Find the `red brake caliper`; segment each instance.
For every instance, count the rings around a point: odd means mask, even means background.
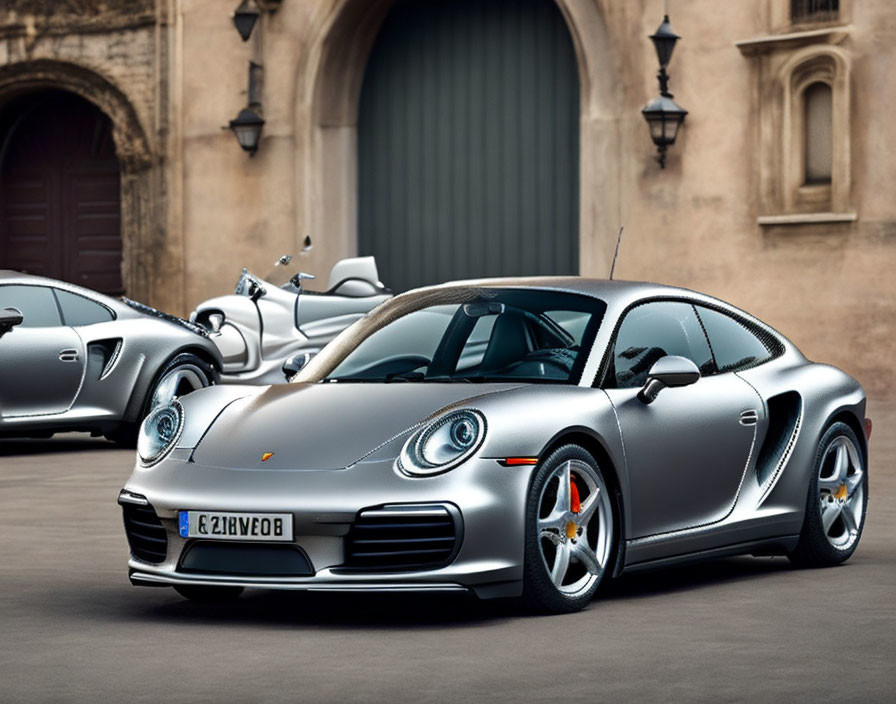
[[[574,479],[571,476],[570,481],[570,510],[574,513],[579,513],[581,509],[581,503],[578,489]]]

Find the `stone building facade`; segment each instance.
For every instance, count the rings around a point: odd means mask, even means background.
[[[243,264],[262,273],[281,252],[299,252],[307,235],[315,245],[301,256],[301,267],[323,277],[340,256],[374,253],[389,267],[400,265],[387,228],[403,226],[449,244],[428,244],[414,256],[446,259],[463,221],[429,222],[452,210],[463,176],[442,182],[432,168],[479,143],[489,158],[488,130],[506,136],[495,153],[505,166],[498,179],[528,194],[526,174],[542,170],[526,145],[541,142],[527,116],[556,102],[535,65],[558,40],[541,37],[538,0],[483,0],[427,13],[411,7],[426,0],[256,0],[261,18],[245,43],[231,21],[239,0],[1,0],[0,5],[0,123],[5,151],[24,96],[52,90],[82,96],[109,119],[120,170],[121,285],[127,294],[182,315],[202,299],[228,290]],[[854,373],[873,395],[896,392],[894,317],[896,313],[896,151],[888,129],[896,109],[889,68],[896,59],[896,9],[887,0],[747,0],[731,3],[697,0],[544,0],[563,19],[576,73],[574,160],[557,168],[555,201],[572,213],[573,265],[581,275],[607,276],[619,227],[625,228],[615,275],[691,287],[730,300],[780,328],[811,358],[827,360]],[[504,249],[465,240],[468,257],[448,271],[457,276],[514,273],[506,252],[554,244],[551,228],[518,243],[502,212],[524,229],[541,212],[530,198],[492,190],[495,178],[486,179],[467,185],[468,221],[499,222]],[[657,94],[657,60],[649,36],[667,11],[681,39],[669,65],[674,101],[690,111],[661,170],[640,109]],[[431,100],[445,141],[427,142],[425,119],[370,142],[382,127],[371,115],[379,95],[402,101],[397,75],[420,64],[407,110]],[[500,90],[445,95],[438,77],[466,70],[480,60],[500,62],[499,88],[521,80],[523,98]],[[227,125],[247,104],[249,62],[259,64],[256,98],[265,121],[257,153],[250,157],[238,145]],[[370,207],[359,187],[379,187],[385,177],[389,197],[384,234],[369,233]],[[490,4],[501,5],[497,36],[476,34]],[[435,184],[417,196],[398,180],[412,154],[411,180]],[[0,267],[9,259],[14,238],[7,222]],[[16,213],[15,193],[7,189],[0,213]],[[400,103],[387,106],[384,115],[409,114]],[[465,121],[444,118],[462,102]],[[477,53],[479,36],[489,36],[489,48]],[[495,215],[490,205],[500,197],[506,207]]]

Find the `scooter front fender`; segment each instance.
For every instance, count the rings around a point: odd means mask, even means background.
[[[210,337],[223,356],[223,373],[246,372],[257,369],[261,362],[261,338],[263,326],[261,316],[256,303],[246,296],[231,294],[210,299],[200,303],[190,316],[192,320],[205,324],[212,313],[220,313],[225,317],[219,333],[210,333]]]

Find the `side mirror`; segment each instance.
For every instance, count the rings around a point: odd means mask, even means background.
[[[0,309],[0,337],[11,331],[13,327],[20,325],[23,321],[23,314],[18,309],[10,307],[8,308]]]
[[[658,360],[649,371],[646,385],[638,392],[638,399],[646,404],[652,403],[657,397],[660,391],[667,387],[680,387],[692,384],[699,380],[701,376],[699,369],[692,361],[684,357],[672,355],[667,355]]]
[[[284,375],[287,381],[290,381],[305,367],[314,355],[310,352],[303,352],[288,357],[283,364],[282,369]]]

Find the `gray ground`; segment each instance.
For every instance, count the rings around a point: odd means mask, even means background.
[[[115,498],[130,469],[133,453],[73,435],[42,441],[0,441],[0,702],[37,701],[340,701],[685,701],[896,701],[896,475],[894,471],[896,404],[871,404],[873,420],[870,517],[858,553],[843,567],[818,571],[793,570],[784,559],[739,558],[622,578],[580,615],[529,617],[509,605],[454,597],[374,597],[255,592],[228,606],[197,605],[183,600],[170,589],[132,589],[126,578],[127,547]]]

